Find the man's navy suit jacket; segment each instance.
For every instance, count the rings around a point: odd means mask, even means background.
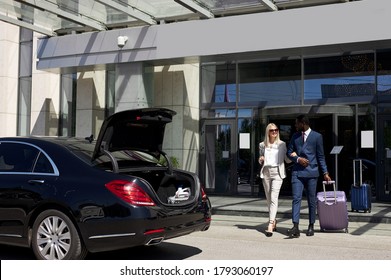
[[[328,172],[327,167],[325,160],[324,150],[323,145],[323,138],[321,134],[313,130],[311,130],[305,142],[303,142],[302,132],[297,132],[293,135],[288,147],[287,151],[287,155],[294,163],[292,171],[297,173],[297,177],[319,177],[319,171],[321,170],[323,174]],[[309,165],[305,168],[296,161],[300,157],[305,158],[309,160]],[[296,152],[297,156],[289,156],[294,152]]]

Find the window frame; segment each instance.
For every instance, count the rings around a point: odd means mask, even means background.
[[[21,171],[22,172],[16,171],[1,171],[0,169],[0,175],[9,174],[30,175],[59,176],[59,171],[55,163],[54,162],[46,152],[41,148],[33,144],[25,142],[18,141],[0,140],[0,145],[7,144],[11,144],[26,145],[38,150],[38,152],[35,157],[34,159],[33,168],[31,172]],[[38,159],[40,155],[42,155],[46,157],[52,168],[53,172],[49,173],[41,172],[34,172],[35,167]]]

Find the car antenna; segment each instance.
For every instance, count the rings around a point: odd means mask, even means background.
[[[89,141],[89,143],[93,143],[91,142],[95,139],[94,138],[92,133],[89,137],[85,137],[85,140]]]

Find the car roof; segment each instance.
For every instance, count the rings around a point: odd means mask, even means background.
[[[1,137],[0,141],[11,141],[24,142],[41,146],[53,144],[60,145],[74,151],[80,150],[87,151],[92,151],[92,158],[89,160],[93,160],[104,154],[104,150],[111,152],[125,150],[132,150],[143,151],[158,157],[162,151],[162,146],[166,124],[172,122],[172,119],[176,112],[165,108],[142,108],[144,109],[128,110],[119,112],[112,115],[105,120],[96,141],[95,142],[93,134],[84,138],[71,137],[43,136],[33,136]]]

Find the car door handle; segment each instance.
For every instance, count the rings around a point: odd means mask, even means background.
[[[28,183],[31,184],[44,184],[44,180],[39,180],[31,179],[33,180],[29,180]]]

